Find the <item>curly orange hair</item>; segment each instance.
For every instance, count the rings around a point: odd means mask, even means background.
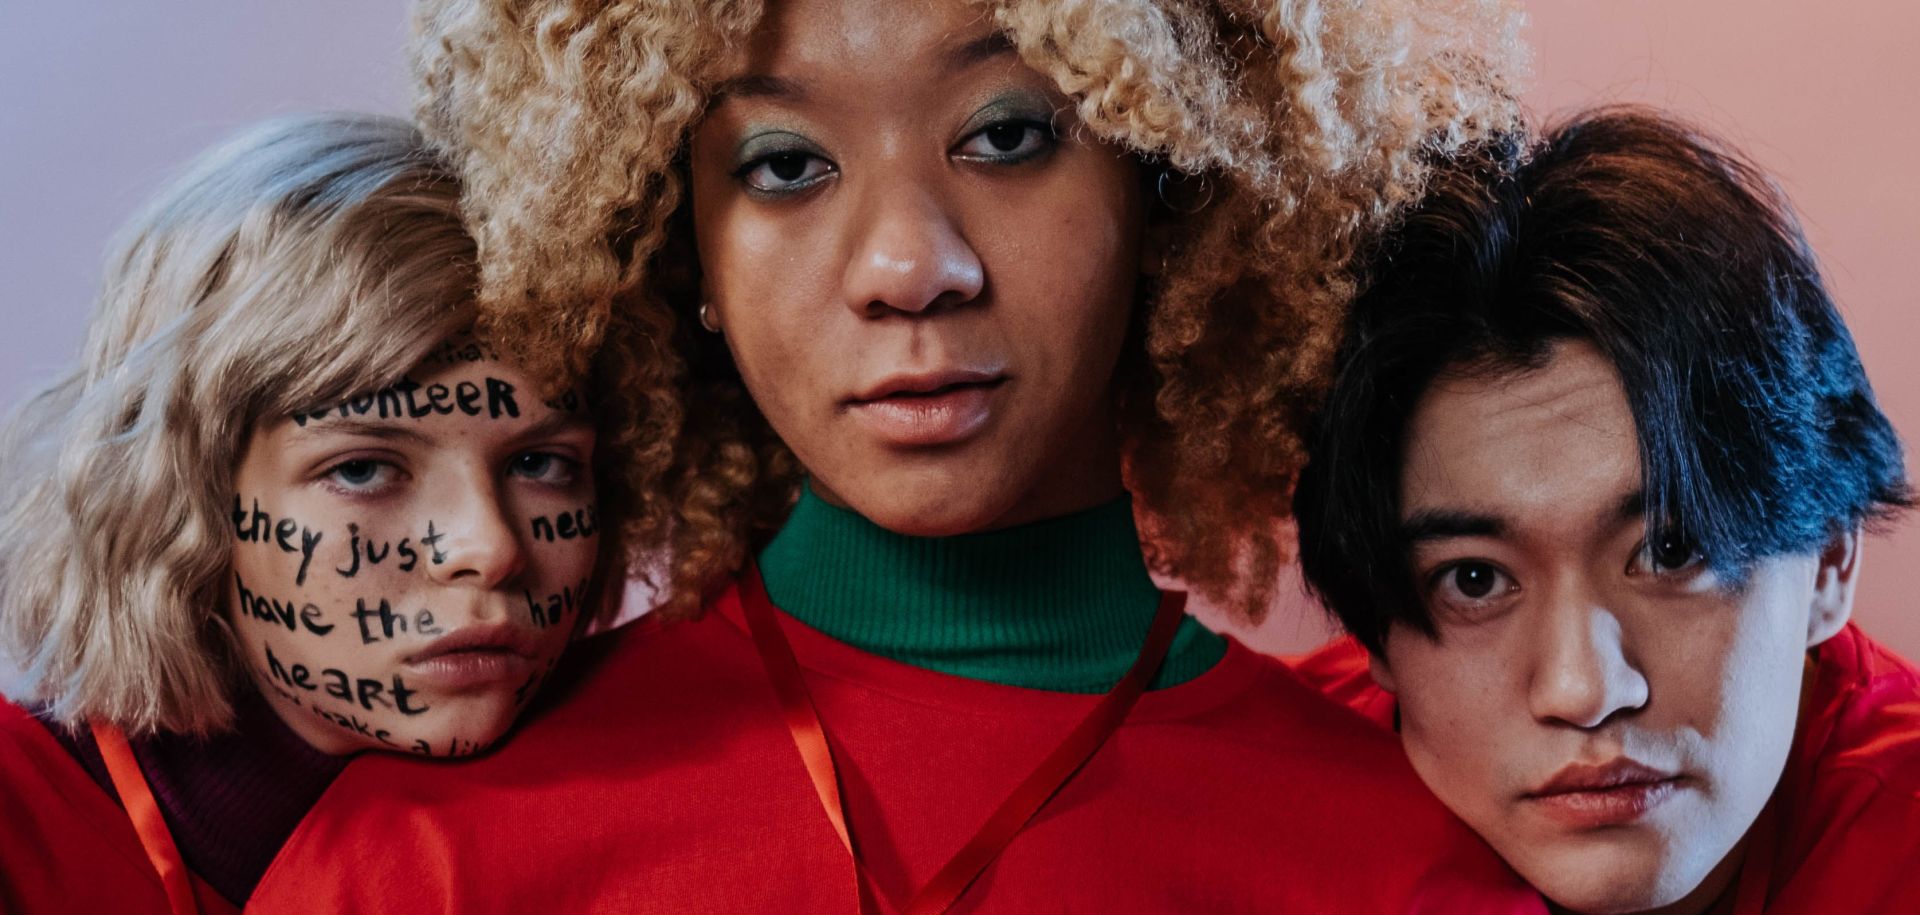
[[[1029,64],[1073,99],[1091,133],[1186,175],[1201,205],[1176,215],[1176,246],[1148,293],[1141,336],[1120,366],[1130,485],[1147,517],[1155,563],[1206,596],[1257,618],[1288,555],[1280,533],[1303,452],[1300,430],[1325,388],[1343,310],[1355,291],[1354,251],[1420,193],[1430,162],[1462,145],[1521,125],[1512,82],[1523,62],[1516,11],[1495,0],[975,0]],[[482,253],[482,330],[534,370],[557,380],[579,375],[611,327],[640,341],[642,388],[649,434],[673,430],[626,472],[651,508],[632,517],[626,538],[643,553],[665,551],[668,609],[688,612],[785,516],[800,470],[751,404],[721,349],[690,335],[691,268],[683,185],[674,165],[730,53],[743,45],[763,14],[755,0],[423,0],[414,55],[423,130],[454,160],[468,185],[467,214]]]

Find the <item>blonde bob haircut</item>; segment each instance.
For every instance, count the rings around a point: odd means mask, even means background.
[[[1029,66],[1053,79],[1093,136],[1129,149],[1161,176],[1176,247],[1139,302],[1139,330],[1117,372],[1130,489],[1147,515],[1152,558],[1201,593],[1257,619],[1290,552],[1284,530],[1310,412],[1325,394],[1343,310],[1355,291],[1354,253],[1420,193],[1431,163],[1465,144],[1521,126],[1513,81],[1523,64],[1517,11],[1497,0],[973,0]],[[765,12],[759,0],[422,0],[413,51],[423,131],[455,164],[468,188],[467,215],[482,252],[479,317],[536,375],[574,375],[612,322],[630,318],[654,344],[656,356],[637,383],[673,443],[627,469],[633,486],[666,499],[674,515],[644,544],[666,555],[668,610],[690,612],[787,513],[801,470],[753,407],[723,350],[687,331],[698,297],[680,157],[722,71],[744,47]]]
[[[223,611],[232,550],[233,471],[257,422],[393,382],[445,339],[472,324],[475,249],[459,218],[457,181],[427,151],[411,124],[391,117],[346,114],[290,117],[255,126],[199,158],[123,230],[91,323],[80,365],[25,402],[0,437],[0,647],[21,672],[11,696],[64,726],[99,718],[140,734],[160,730],[203,734],[231,722],[231,689],[243,688]]]

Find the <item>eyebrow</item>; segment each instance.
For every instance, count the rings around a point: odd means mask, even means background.
[[[1494,516],[1455,510],[1431,509],[1415,512],[1400,523],[1400,532],[1404,542],[1410,545],[1461,537],[1500,537],[1507,529],[1507,524],[1501,519]]]
[[[414,443],[425,443],[429,438],[417,430],[394,422],[345,417],[341,418],[327,418],[312,422],[302,430],[310,434],[346,434],[388,440],[402,440]]]
[[[1506,534],[1509,526],[1504,520],[1496,516],[1452,509],[1430,509],[1415,512],[1400,523],[1400,533],[1405,543],[1413,545],[1454,538],[1471,537],[1500,537]],[[1614,521],[1621,522],[1639,519],[1644,515],[1646,502],[1644,490],[1635,490],[1617,501],[1613,514]]]
[[[803,83],[787,78],[764,74],[750,74],[721,81],[711,91],[712,104],[717,105],[729,99],[740,98],[766,99],[793,102],[803,101],[807,94]],[[951,49],[944,54],[943,68],[949,72],[962,69],[1004,55],[1015,53],[1015,47],[1006,35],[997,31]]]
[[[722,81],[716,85],[711,94],[711,104],[716,106],[730,99],[739,98],[759,98],[789,101],[798,101],[804,98],[806,93],[799,83],[785,78],[761,74],[753,74]]]
[[[1622,498],[1617,504],[1615,510],[1615,520],[1620,521],[1636,519],[1644,517],[1646,510],[1646,498],[1644,490],[1635,490]]]
[[[429,437],[409,426],[389,421],[378,421],[352,417],[326,419],[309,425],[304,431],[313,434],[342,434],[368,437],[385,440],[398,440],[418,444],[430,443]],[[536,439],[565,430],[595,428],[595,424],[586,417],[573,413],[556,410],[514,434],[514,440]]]
[[[945,68],[950,71],[963,69],[1000,56],[1013,54],[1017,51],[1011,40],[1003,33],[996,31],[949,50],[945,55]]]
[[[587,430],[596,430],[595,424],[586,417],[576,413],[555,410],[526,428],[518,432],[514,437],[515,442],[540,438],[562,431],[578,429]]]

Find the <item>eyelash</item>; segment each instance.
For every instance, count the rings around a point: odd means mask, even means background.
[[[354,457],[329,465],[319,476],[319,483],[330,492],[349,498],[375,498],[386,493],[403,481],[405,472],[395,461],[372,457]],[[555,489],[565,489],[577,482],[582,463],[571,457],[553,451],[531,450],[515,454],[505,467],[507,475],[516,475],[522,460],[531,457],[549,458],[552,467],[560,472],[560,479],[538,479],[542,474],[534,474],[523,477],[533,483]],[[339,475],[353,465],[371,465],[371,469],[386,468],[393,476],[401,477],[376,484],[351,484],[341,480]]]
[[[509,473],[514,472],[521,460],[530,457],[549,458],[553,466],[562,472],[561,478],[556,480],[532,480],[536,483],[554,488],[567,488],[577,481],[581,467],[580,462],[568,456],[551,451],[533,450],[516,455],[509,463]]]
[[[769,152],[746,162],[734,170],[733,176],[750,194],[767,199],[777,199],[804,193],[837,173],[837,168],[822,156],[804,147],[797,146]],[[967,161],[999,165],[1018,165],[1044,156],[1057,146],[1058,137],[1051,123],[1027,118],[1007,118],[989,123],[965,137],[956,149],[962,148],[998,129],[1013,127],[1022,128],[1024,145],[1026,130],[1040,138],[1036,148],[1028,151],[984,154],[954,154]],[[756,185],[752,179],[753,174],[779,160],[792,158],[827,163],[826,169],[819,174],[795,180],[795,184],[774,188]]]
[[[1439,566],[1427,575],[1427,598],[1430,603],[1443,602],[1451,606],[1478,608],[1484,607],[1518,590],[1518,585],[1509,573],[1492,563],[1481,560],[1461,560]],[[1496,577],[1495,584],[1490,587],[1489,595],[1474,597],[1461,593],[1455,599],[1444,599],[1439,596],[1441,590],[1448,587],[1452,576],[1470,566],[1482,567],[1492,572]]]
[[[404,473],[397,464],[388,460],[370,457],[356,457],[334,463],[321,474],[320,481],[323,487],[334,493],[351,498],[371,498],[386,492],[401,481],[391,480],[380,485],[354,484],[346,483],[338,477],[345,469],[357,465],[370,465],[374,469],[385,468],[395,475]]]
[[[1040,140],[1035,149],[1025,152],[1000,152],[988,154],[965,156],[971,161],[991,162],[997,164],[1018,164],[1035,159],[1051,151],[1058,144],[1058,136],[1051,123],[1027,118],[1009,118],[990,123],[964,138],[960,146],[964,147],[977,139],[983,139],[992,131],[1003,128],[1020,128],[1023,132],[1023,146],[1027,130]]]

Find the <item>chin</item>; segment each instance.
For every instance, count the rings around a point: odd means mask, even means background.
[[[1669,905],[1682,899],[1698,880],[1679,886],[1671,867],[1663,867],[1663,862],[1621,849],[1587,847],[1567,849],[1555,855],[1537,856],[1524,867],[1515,864],[1519,874],[1556,905],[1583,915],[1612,915],[1641,912]]]
[[[897,534],[916,537],[944,537],[981,531],[997,526],[1019,505],[1019,498],[999,495],[1013,487],[972,472],[957,463],[953,466],[934,465],[915,468],[900,468],[867,477],[858,484],[835,490],[852,510],[879,526]]]
[[[988,528],[1004,511],[990,511],[964,500],[931,498],[922,500],[878,500],[871,510],[856,503],[853,509],[875,524],[896,534],[924,538],[945,537],[975,532]]]

